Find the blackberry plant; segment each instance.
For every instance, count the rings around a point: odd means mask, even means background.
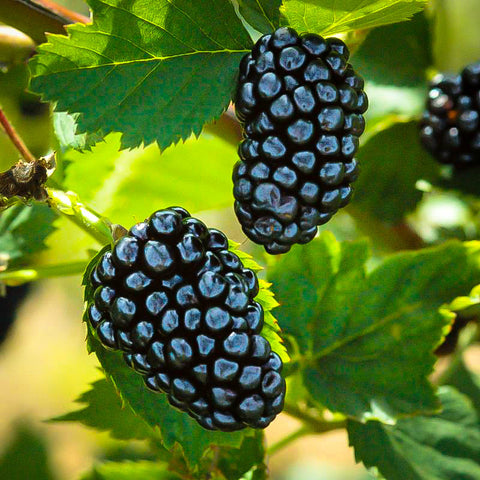
[[[479,336],[480,234],[477,169],[442,168],[421,145],[418,132],[432,123],[439,149],[455,127],[461,146],[441,158],[450,163],[471,154],[478,100],[477,63],[480,56],[480,7],[477,0],[434,0],[425,15],[426,0],[107,0],[61,0],[4,0],[0,1],[0,186],[0,292],[29,287],[31,296],[0,354],[0,403],[6,428],[0,429],[0,479],[264,480],[305,478],[304,465],[323,462],[324,443],[317,443],[320,434],[343,431],[358,465],[341,466],[343,477],[359,480],[370,474],[386,480],[480,479],[479,378],[475,360]],[[68,446],[32,426],[12,424],[28,410],[31,424],[71,401],[74,387],[81,392],[75,408],[50,420],[61,423]],[[461,76],[437,82],[431,103],[435,111],[421,119],[432,71],[457,72],[470,65]],[[78,439],[66,423],[75,422],[96,431]],[[300,438],[309,443],[292,452],[289,447]],[[7,312],[0,312],[0,325],[9,323]],[[318,467],[324,477],[332,469]]]
[[[316,34],[299,35],[294,29],[283,27],[270,34],[262,36],[240,64],[239,81],[235,104],[236,114],[243,126],[245,138],[239,146],[240,162],[236,164],[233,175],[235,203],[235,211],[244,232],[253,241],[264,245],[267,252],[273,254],[286,253],[294,243],[306,244],[315,237],[318,225],[324,224],[341,208],[347,205],[352,195],[351,183],[357,179],[358,165],[354,157],[358,149],[360,136],[365,128],[364,114],[368,106],[363,79],[355,73],[348,61],[350,53],[344,42],[334,37],[326,39]]]

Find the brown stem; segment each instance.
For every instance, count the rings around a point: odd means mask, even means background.
[[[72,23],[90,23],[90,18],[79,13],[73,11],[63,6],[58,4],[51,0],[35,0],[35,4],[36,3],[45,8],[71,22]]]
[[[0,123],[4,129],[9,138],[26,161],[32,163],[36,161],[35,157],[30,151],[6,116],[2,108],[0,106]]]
[[[223,139],[236,147],[242,139],[242,128],[235,116],[233,106],[230,107],[219,119],[212,123],[205,125],[205,131],[209,132]]]
[[[89,19],[69,11],[57,5],[50,0],[41,0],[34,2],[31,0],[0,0],[0,22],[7,24],[29,35],[37,44],[43,43],[47,40],[45,33],[66,34],[64,26],[77,21],[84,21],[88,23]]]

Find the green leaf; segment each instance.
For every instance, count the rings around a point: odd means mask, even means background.
[[[277,29],[280,24],[280,10],[281,0],[238,0],[239,10],[241,14],[250,25],[258,31],[264,33],[268,33]]]
[[[329,36],[354,30],[371,28],[403,21],[408,19],[425,7],[426,0],[310,0],[306,2],[302,0],[284,0],[280,12],[285,16],[287,24],[300,32],[311,32],[323,35]]]
[[[377,85],[394,85],[398,87],[425,87],[426,81],[426,71],[432,64],[431,46],[428,40],[430,37],[429,26],[424,14],[419,12],[411,21],[381,27],[373,30],[355,53],[351,61],[357,71],[365,78]],[[390,52],[386,56],[385,52]]]
[[[461,296],[454,299],[447,307],[451,311],[458,315],[460,317],[464,319],[473,319],[480,315],[480,285],[476,285],[471,291],[468,296]]]
[[[469,398],[477,412],[477,415],[480,415],[480,376],[476,373],[472,372],[465,364],[463,361],[460,361],[450,377],[448,384],[454,387]]]
[[[55,477],[52,472],[50,465],[45,439],[36,432],[29,426],[25,424],[18,424],[15,428],[11,442],[2,451],[2,456],[0,459],[0,478],[7,480],[24,480],[28,479],[43,480],[53,480]]]
[[[416,182],[421,179],[430,179],[435,177],[438,171],[438,165],[422,148],[418,140],[418,126],[416,122],[398,123],[372,137],[361,147],[357,157],[361,167],[361,173],[355,185],[355,193],[352,204],[361,215],[362,210],[374,215],[386,223],[395,223],[401,221],[406,214],[414,210],[422,197],[422,193],[416,187]]]
[[[193,133],[198,135],[205,123],[218,116],[224,111],[231,99],[240,58],[251,48],[251,40],[228,0],[156,0],[154,9],[148,2],[115,0],[89,0],[93,15],[93,23],[89,25],[75,25],[68,28],[69,37],[50,35],[48,43],[39,47],[39,54],[31,60],[32,77],[31,88],[42,94],[45,100],[55,101],[57,111],[81,114],[77,117],[79,133],[122,132],[122,148],[129,148],[157,141],[161,149],[188,137]]]
[[[75,403],[84,404],[84,408],[51,419],[52,422],[79,422],[86,426],[102,431],[108,431],[114,438],[123,440],[134,439],[147,439],[155,436],[156,434],[140,417],[136,416],[128,406],[124,405],[110,382],[105,379],[96,381],[92,384],[90,389],[82,394]]]
[[[264,436],[262,431],[256,431],[253,437],[245,437],[240,449],[231,449],[221,448],[218,464],[218,468],[226,480],[238,480],[249,474],[251,479],[260,480],[266,479],[265,472],[266,468],[264,464],[265,452],[264,443]]]
[[[179,480],[180,478],[177,474],[170,472],[167,464],[155,462],[142,461],[140,462],[110,462],[95,466],[92,471],[81,476],[80,480]]]
[[[77,127],[76,117],[79,115],[70,115],[65,112],[58,112],[53,114],[53,123],[55,132],[61,151],[65,151],[71,148],[81,151],[90,150],[92,146],[101,140],[102,136],[96,133],[92,134],[82,133],[76,133]]]
[[[354,447],[357,461],[362,461],[367,468],[376,467],[383,476],[389,480],[443,480],[450,479],[475,480],[480,478],[480,428],[477,414],[468,400],[452,388],[444,387],[438,390],[443,409],[442,413],[434,416],[422,416],[399,420],[396,426],[386,425],[373,421],[362,424],[351,420],[348,424],[350,444]]]
[[[304,384],[316,404],[364,421],[374,418],[392,424],[398,417],[415,413],[436,411],[439,405],[433,388],[427,379],[436,359],[432,352],[444,335],[444,331],[453,318],[453,314],[440,307],[454,297],[470,290],[480,279],[480,244],[452,242],[439,247],[394,255],[386,258],[369,274],[364,270],[369,251],[364,241],[338,243],[328,231],[306,246],[293,248],[291,253],[278,261],[268,274],[275,287],[276,297],[282,306],[276,313],[287,339],[293,338],[299,349],[299,356],[293,358],[301,365]]]
[[[45,241],[48,236],[55,230],[52,224],[57,215],[46,205],[35,204],[32,206],[26,206],[19,203],[0,213],[0,254],[8,263],[9,268],[25,265],[31,255],[38,253],[46,248]]]
[[[168,148],[161,156],[157,147],[153,145],[147,148],[118,152],[120,146],[119,135],[110,135],[105,142],[97,144],[90,152],[81,153],[72,151],[65,154],[66,161],[70,163],[66,171],[65,187],[78,193],[81,199],[107,216],[113,221],[129,227],[134,223],[142,220],[158,209],[180,204],[191,212],[228,207],[232,205],[232,190],[231,173],[237,155],[234,147],[215,136],[204,133],[197,139],[191,138],[184,143]]]

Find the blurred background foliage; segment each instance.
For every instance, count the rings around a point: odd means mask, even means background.
[[[480,187],[475,175],[456,175],[440,169],[417,144],[416,122],[423,108],[427,79],[437,70],[455,71],[480,57],[480,0],[437,0],[412,21],[379,28],[372,32],[351,61],[366,78],[371,107],[368,113],[368,129],[359,155],[363,170],[352,207],[337,215],[323,230],[332,230],[340,241],[368,234],[378,254],[407,246],[417,238],[423,244],[436,244],[450,238],[480,239]],[[0,326],[5,333],[0,346],[0,405],[2,409],[0,424],[0,480],[63,480],[76,478],[99,460],[149,459],[148,448],[141,442],[122,442],[75,424],[44,424],[45,420],[71,410],[75,399],[84,392],[88,384],[100,378],[97,361],[85,352],[85,328],[80,320],[83,307],[79,277],[42,281],[28,289],[16,287],[9,289],[9,298],[17,297],[16,321],[1,313]],[[68,132],[68,118],[53,117],[49,107],[27,91],[28,69],[22,61],[0,71],[0,103],[35,155],[42,155],[53,149],[59,152],[57,178],[82,199],[117,223],[129,226],[151,213],[152,209],[180,203],[208,224],[221,229],[261,259],[265,258],[259,248],[249,243],[241,232],[232,211],[230,171],[238,156],[233,144],[209,132],[167,149],[161,157],[157,146],[119,152],[119,135],[111,135],[84,153],[68,149],[62,132]],[[271,458],[269,466],[273,480],[359,480],[370,478],[362,466],[356,465],[344,430],[320,436],[306,436]],[[87,258],[98,245],[65,218],[54,221],[55,232],[46,239],[48,248],[36,257],[37,265]],[[283,414],[266,432],[268,442],[274,442],[299,427],[298,422]],[[17,160],[17,154],[4,135],[0,133],[0,169],[5,170]],[[83,0],[57,0],[61,4],[88,15],[88,8]],[[476,346],[467,352],[466,361],[473,369],[480,354]],[[6,303],[0,303],[1,312],[7,311]],[[399,234],[392,238],[392,228]]]

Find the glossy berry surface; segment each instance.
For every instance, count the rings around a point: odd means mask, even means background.
[[[239,257],[228,249],[228,240],[220,231],[208,228],[199,220],[192,217],[183,209],[172,207],[153,213],[146,221],[137,224],[109,250],[100,257],[92,272],[89,285],[94,292],[93,299],[87,306],[87,319],[105,347],[122,351],[128,365],[143,376],[146,386],[154,391],[166,393],[169,401],[174,407],[186,412],[205,428],[213,430],[232,431],[247,427],[265,428],[283,408],[285,393],[285,382],[281,375],[282,361],[261,335],[264,319],[263,307],[254,300],[260,289],[255,272],[244,267]]]
[[[244,127],[244,139],[239,147],[240,160],[233,171],[235,211],[244,232],[253,241],[263,245],[268,253],[275,254],[287,252],[293,244],[310,242],[317,233],[317,227],[327,222],[337,211],[348,203],[352,194],[351,184],[358,176],[358,166],[354,157],[358,149],[360,136],[366,127],[363,115],[368,106],[363,80],[348,62],[349,50],[341,40],[334,38],[325,39],[315,34],[298,35],[292,28],[280,28],[273,33],[261,37],[251,51],[241,62],[235,107],[237,116]]]
[[[424,114],[420,123],[420,137],[423,145],[439,162],[452,165],[458,168],[464,168],[480,165],[480,61],[464,68],[460,75],[450,75],[440,74],[435,77],[431,83]]]

